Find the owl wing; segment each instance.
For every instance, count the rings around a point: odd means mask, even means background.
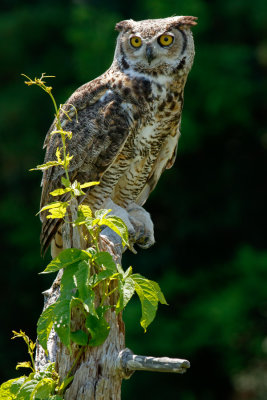
[[[129,120],[125,110],[121,106],[122,98],[111,90],[107,81],[101,77],[84,85],[75,92],[64,105],[65,111],[73,110],[68,114],[72,117],[71,122],[63,112],[60,117],[61,123],[64,130],[72,132],[72,139],[66,141],[67,152],[73,157],[70,163],[69,174],[71,182],[77,180],[81,183],[100,180],[105,171],[113,162],[123,146],[128,136],[129,130]],[[41,208],[45,205],[58,199],[51,196],[50,192],[62,186],[61,179],[64,174],[63,168],[53,167],[44,171],[42,182]],[[60,220],[54,219],[46,219],[47,212],[43,212],[41,216],[42,225],[41,238],[41,247],[44,253],[46,251],[60,224]],[[51,132],[56,129],[55,120],[46,137],[44,145],[46,149],[45,163],[56,159],[55,154],[58,147],[62,147],[60,134],[53,134],[51,137]],[[60,201],[65,201],[69,198],[67,194],[60,197]]]

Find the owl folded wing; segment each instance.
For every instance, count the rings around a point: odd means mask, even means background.
[[[120,97],[109,89],[109,86],[103,76],[82,86],[76,91],[72,95],[65,104],[60,114],[60,118],[61,124],[64,130],[72,132],[72,138],[66,140],[67,153],[73,157],[70,163],[69,170],[69,175],[71,182],[77,181],[81,183],[93,181],[99,181],[104,172],[113,162],[123,146],[128,136],[129,130],[128,120],[124,109],[120,107],[121,101]],[[56,166],[43,171],[41,203],[41,208],[53,201],[57,200],[57,198],[51,196],[50,192],[63,186],[60,179],[64,176],[64,169]],[[60,220],[54,219],[46,219],[47,211],[41,213],[42,228],[41,235],[41,246],[44,253],[46,251],[60,224]],[[59,133],[50,134],[57,129],[55,120],[46,137],[44,145],[46,149],[45,163],[56,159],[56,150],[62,148],[61,137]],[[58,199],[62,201],[68,200],[69,196],[66,194]]]

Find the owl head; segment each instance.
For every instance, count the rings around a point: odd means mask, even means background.
[[[161,19],[152,19],[140,21],[126,20],[117,23],[116,28],[120,33],[118,37],[115,55],[115,59],[119,64],[120,68],[126,72],[126,70],[134,70],[138,72],[160,74],[169,74],[178,70],[188,72],[192,66],[194,55],[194,44],[192,34],[190,28],[196,24],[196,17],[188,16],[179,16]]]

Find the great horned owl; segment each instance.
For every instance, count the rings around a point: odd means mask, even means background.
[[[153,225],[148,214],[142,207],[151,192],[155,187],[162,172],[172,166],[176,156],[183,103],[184,86],[194,58],[194,44],[190,27],[196,25],[196,17],[188,16],[179,16],[162,19],[155,19],[139,21],[125,20],[118,23],[115,28],[119,33],[113,62],[110,68],[102,75],[77,89],[66,102],[66,111],[74,106],[78,116],[70,121],[62,112],[61,122],[65,129],[73,133],[72,139],[67,142],[67,150],[73,157],[70,167],[70,179],[84,182],[100,180],[100,184],[89,189],[83,202],[90,205],[94,210],[101,208],[111,208],[114,213],[121,216],[128,226],[132,238],[143,247],[148,247],[154,242]],[[41,243],[44,250],[52,243],[52,255],[56,255],[56,249],[62,246],[58,236],[59,226],[57,220],[47,219],[43,212],[42,223]],[[41,207],[51,201],[49,193],[60,186],[63,170],[57,167],[53,167],[43,173]],[[46,150],[45,161],[53,160],[57,148],[60,144],[60,137],[56,134],[51,136],[50,132],[55,129],[54,123],[47,134],[44,146]]]

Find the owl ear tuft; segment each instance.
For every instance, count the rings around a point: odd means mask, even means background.
[[[125,31],[129,30],[132,26],[132,20],[124,20],[119,22],[118,22],[115,27],[115,30],[120,31],[118,32]]]
[[[179,20],[177,27],[189,27],[197,25],[197,22],[196,22],[198,18],[193,16],[182,16]]]

